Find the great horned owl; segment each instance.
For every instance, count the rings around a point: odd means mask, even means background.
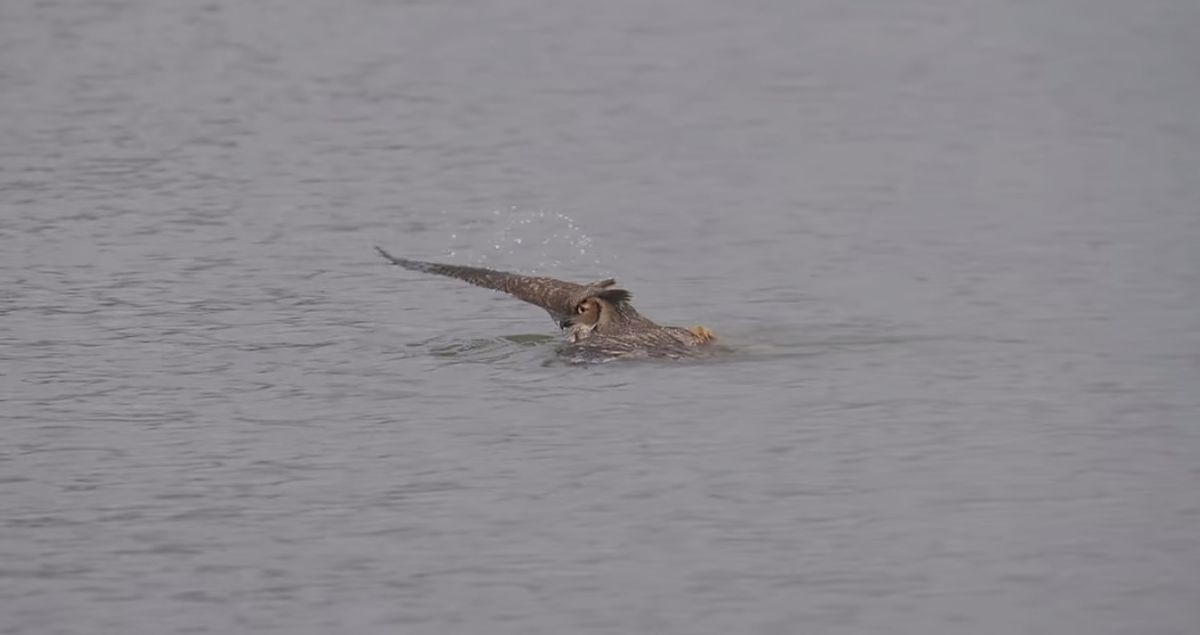
[[[559,326],[566,331],[569,347],[580,352],[618,356],[683,357],[693,353],[696,348],[711,342],[716,338],[710,330],[702,326],[686,328],[659,325],[639,314],[632,305],[630,292],[617,287],[614,279],[610,278],[584,284],[573,283],[547,277],[527,276],[483,268],[435,263],[395,257],[376,245],[376,250],[392,264],[411,270],[453,277],[474,285],[504,292],[545,309]]]

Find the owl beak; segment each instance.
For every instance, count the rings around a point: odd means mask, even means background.
[[[574,324],[575,320],[575,316],[567,316],[559,319],[558,323],[561,329],[566,329],[570,327]]]

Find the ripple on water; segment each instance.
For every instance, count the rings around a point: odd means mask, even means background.
[[[448,336],[440,336],[424,344],[431,355],[445,360],[449,363],[497,363],[512,359],[520,354],[537,351],[552,355],[560,338],[552,335],[534,334],[516,334],[486,338],[473,338],[465,340],[457,339],[447,342]]]

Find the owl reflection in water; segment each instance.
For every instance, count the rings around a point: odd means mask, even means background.
[[[657,357],[677,358],[694,356],[715,340],[714,334],[704,326],[681,327],[661,326],[639,314],[632,305],[630,291],[616,287],[616,281],[610,278],[585,284],[578,284],[545,277],[527,276],[483,268],[434,263],[396,257],[376,246],[379,254],[393,264],[410,270],[453,277],[477,286],[504,292],[517,298],[544,308],[566,333],[567,344],[563,353],[584,358]]]

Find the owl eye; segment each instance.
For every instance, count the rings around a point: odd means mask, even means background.
[[[586,306],[582,304],[579,304],[576,309],[578,314],[582,314],[586,312]]]

